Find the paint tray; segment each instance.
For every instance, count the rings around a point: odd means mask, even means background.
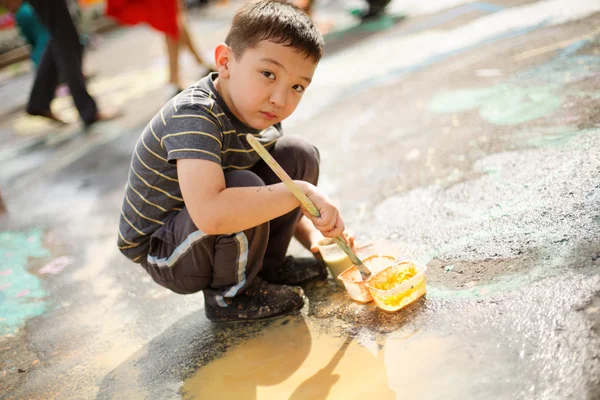
[[[376,274],[389,266],[394,263],[397,259],[393,256],[385,254],[373,254],[363,259],[363,263],[372,274]]]
[[[342,281],[350,297],[354,300],[361,303],[367,303],[373,300],[373,299],[362,278],[360,272],[357,267],[353,265],[353,266],[347,269],[338,276],[338,280]]]
[[[421,297],[426,293],[426,281],[425,276],[426,266],[421,266],[409,261],[398,261],[374,275],[364,283],[369,290],[370,294],[378,307],[386,311],[397,311],[412,303]]]
[[[350,297],[357,302],[367,303],[373,300],[373,299],[362,278],[359,271],[356,266],[352,266],[338,275],[338,279],[343,282],[346,289]],[[363,264],[371,271],[375,273],[380,271],[385,268],[396,260],[394,256],[375,254],[364,259]]]

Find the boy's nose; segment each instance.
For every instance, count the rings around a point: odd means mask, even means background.
[[[278,108],[283,108],[285,105],[286,97],[285,90],[277,89],[272,92],[269,100],[272,105]]]

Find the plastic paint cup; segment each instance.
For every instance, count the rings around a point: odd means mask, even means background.
[[[342,272],[337,278],[342,281],[350,297],[357,302],[366,303],[372,301],[373,299],[358,270],[352,263],[350,263],[351,267]],[[364,259],[363,264],[374,274],[386,268],[397,260],[394,256],[374,254]]]
[[[371,276],[365,283],[376,305],[383,310],[388,311],[397,311],[412,303],[421,297],[426,293],[426,280],[425,278],[426,266],[418,265],[409,261],[398,261],[376,274]]]
[[[326,238],[319,241],[319,251],[331,274],[336,280],[339,285],[342,282],[337,278],[341,273],[353,265],[353,264],[349,258],[332,239]]]
[[[376,254],[372,254],[362,260],[364,264],[371,273],[372,275],[376,274],[384,269],[388,267],[396,261],[396,257],[390,255]]]
[[[354,300],[361,303],[367,303],[373,300],[373,299],[362,278],[360,272],[356,266],[352,265],[352,266],[340,274],[337,278],[342,281],[350,297]]]

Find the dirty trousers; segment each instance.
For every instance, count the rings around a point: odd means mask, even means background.
[[[142,265],[151,276],[155,282],[177,293],[186,294],[204,291],[205,300],[212,306],[225,306],[224,298],[232,297],[244,290],[263,269],[274,267],[283,263],[287,249],[302,213],[299,208],[266,223],[234,234],[216,235],[208,235],[199,230],[189,216],[187,208],[178,213],[151,236],[149,255]],[[319,172],[319,154],[317,149],[302,138],[294,136],[284,136],[277,141],[270,152],[292,179],[303,180],[317,185]],[[225,177],[227,187],[265,186],[281,181],[262,160],[251,169],[226,172]]]

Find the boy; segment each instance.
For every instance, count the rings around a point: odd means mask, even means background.
[[[204,291],[206,316],[213,321],[232,321],[271,318],[285,315],[303,307],[303,291],[295,285],[310,279],[327,275],[324,266],[314,260],[310,263],[284,256],[293,234],[307,248],[316,251],[318,240],[324,236],[333,237],[343,233],[344,224],[335,206],[315,188],[319,171],[319,155],[317,149],[299,137],[282,137],[280,122],[293,112],[310,82],[323,51],[323,40],[308,16],[296,7],[281,0],[260,0],[247,3],[237,11],[225,42],[215,49],[216,71],[170,100],[144,129],[134,151],[120,222],[119,249],[134,262],[140,263],[157,283],[177,293],[186,294]],[[299,203],[245,140],[247,135],[256,136],[320,210],[322,217],[316,218],[299,208]]]

